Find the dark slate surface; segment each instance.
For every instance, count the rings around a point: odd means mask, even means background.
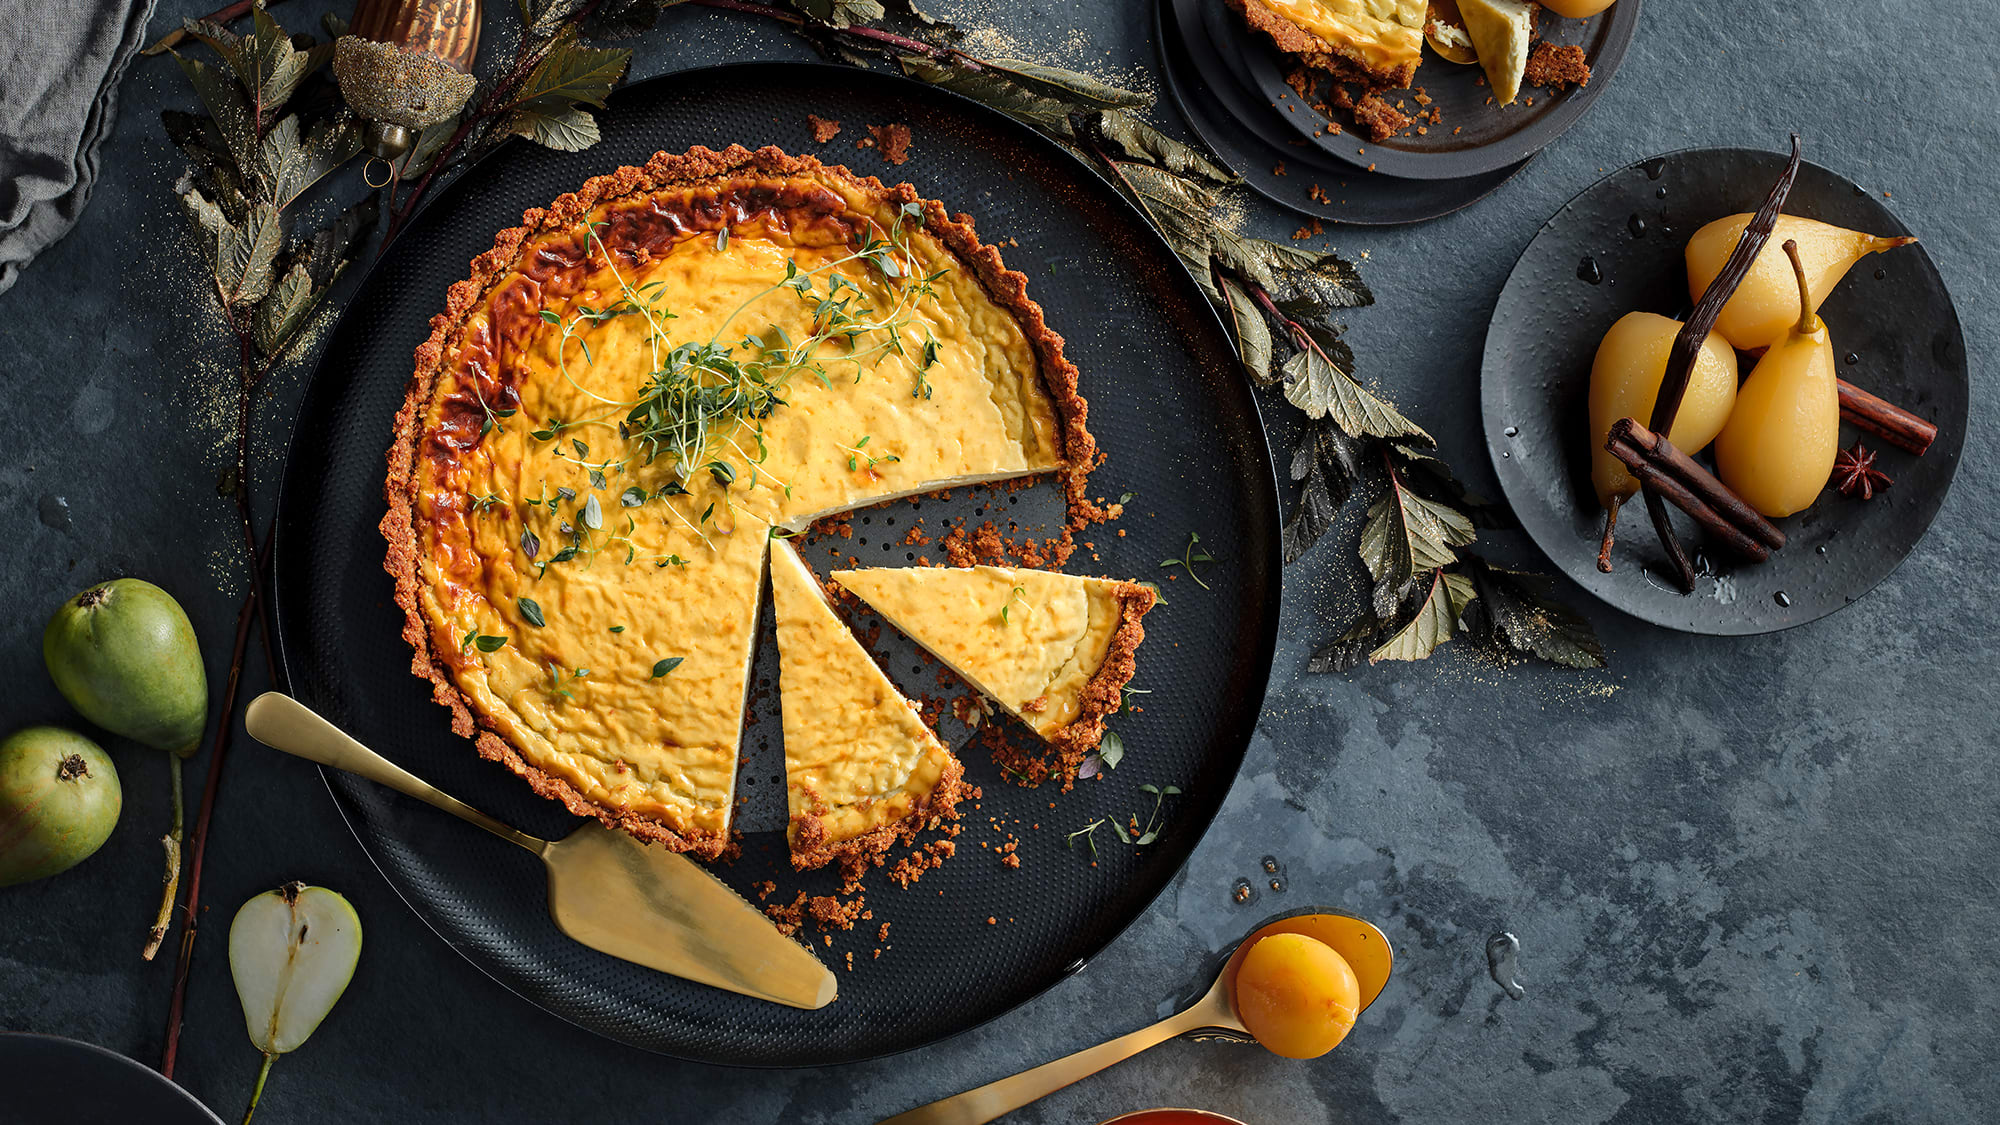
[[[1983,383],[1997,334],[1991,163],[2000,152],[1998,49],[1985,0],[1817,5],[1748,0],[1730,5],[1649,4],[1626,67],[1588,119],[1519,177],[1471,211],[1418,228],[1334,236],[1366,263],[1380,303],[1349,318],[1364,372],[1412,410],[1477,486],[1492,486],[1476,418],[1477,365],[1487,311],[1516,254],[1558,204],[1612,166],[1686,145],[1766,145],[1799,128],[1813,158],[1881,192],[1925,241],[1957,298],[1977,386],[1965,462],[1938,524],[1898,573],[1856,607],[1793,632],[1741,641],[1664,633],[1593,605],[1614,664],[1601,676],[1486,664],[1461,654],[1338,678],[1304,677],[1302,661],[1356,605],[1354,560],[1332,543],[1293,570],[1267,716],[1224,814],[1175,887],[1107,954],[1070,982],[994,1024],[923,1052],[833,1071],[766,1073],[690,1067],[615,1046],[545,1016],[480,975],[424,929],[371,869],[309,768],[245,743],[231,761],[211,845],[205,937],[195,966],[181,1080],[227,1117],[243,1103],[255,1070],[222,956],[227,914],[248,895],[295,877],[339,887],[361,910],[369,942],[353,989],[310,1044],[275,1069],[260,1121],[682,1120],[863,1122],[1075,1049],[1160,1016],[1202,959],[1268,911],[1319,900],[1376,918],[1397,943],[1399,974],[1344,1048],[1317,1064],[1286,1062],[1249,1048],[1173,1043],[1016,1115],[1021,1122],[1086,1122],[1150,1104],[1197,1104],[1259,1122],[1969,1121],[1992,1112],[2000,919],[1995,789],[1986,781],[1999,698],[1990,623],[1996,430]],[[0,653],[6,726],[69,718],[40,668],[37,637],[48,608],[89,580],[131,573],[168,584],[192,611],[219,680],[238,594],[233,514],[216,492],[229,373],[216,367],[168,187],[176,166],[154,115],[193,102],[172,65],[154,60],[131,76],[103,181],[81,226],[0,299],[0,373],[12,439],[0,471],[0,528],[12,605]],[[171,970],[136,958],[156,883],[164,763],[118,743],[129,811],[105,851],[69,876],[0,893],[0,1027],[76,1035],[150,1061],[159,1054]],[[1001,26],[974,49],[1028,55],[1150,85],[1145,4],[936,3],[960,22]],[[638,45],[638,76],[725,58],[809,57],[794,39],[760,22],[682,9]],[[1508,1000],[1486,974],[1485,939],[1502,928],[1519,935],[1525,1000]],[[273,471],[299,378],[291,371],[260,409],[262,464]],[[1229,888],[1270,853],[1286,866],[1287,889],[1236,907]],[[1253,204],[1251,226],[1282,237],[1297,221]],[[163,2],[157,28],[209,1]],[[1532,548],[1501,536],[1494,552],[1532,559]]]

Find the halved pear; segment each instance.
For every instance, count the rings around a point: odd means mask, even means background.
[[[1535,4],[1522,0],[1458,0],[1460,13],[1498,105],[1511,104],[1519,94],[1533,35]]]
[[[245,1117],[246,1125],[254,1111],[272,1062],[303,1044],[330,1011],[351,980],[361,948],[362,930],[358,916],[346,898],[326,888],[294,882],[252,898],[237,911],[229,934],[229,959],[251,1042],[265,1055]]]

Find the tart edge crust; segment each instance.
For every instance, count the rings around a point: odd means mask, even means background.
[[[1145,636],[1142,618],[1159,601],[1154,591],[1136,582],[1119,581],[1117,590],[1121,621],[1107,648],[1105,658],[1080,695],[1078,717],[1045,739],[1058,751],[1060,770],[1065,793],[1073,786],[1076,771],[1084,756],[1102,742],[1106,719],[1122,707],[1123,689],[1136,672],[1136,651]]]
[[[383,568],[395,581],[394,601],[404,612],[403,638],[413,648],[412,673],[431,684],[434,701],[450,710],[453,733],[474,739],[478,753],[520,775],[540,796],[560,801],[570,811],[675,850],[712,860],[729,846],[730,833],[683,832],[660,821],[596,803],[566,781],[534,767],[504,738],[478,721],[443,659],[431,648],[429,628],[420,604],[420,553],[416,533],[417,447],[422,435],[422,417],[434,393],[448,344],[491,287],[511,273],[524,245],[533,236],[573,226],[599,205],[630,195],[732,177],[743,180],[805,176],[844,181],[885,205],[919,204],[926,229],[974,273],[991,299],[1013,316],[1037,357],[1037,371],[1058,412],[1066,491],[1080,493],[1081,479],[1101,458],[1087,427],[1087,405],[1078,392],[1078,370],[1064,355],[1064,339],[1047,325],[1042,309],[1026,295],[1026,275],[1006,269],[998,250],[979,241],[970,215],[950,216],[940,202],[921,198],[908,182],[887,187],[878,179],[769,146],[754,151],[734,144],[719,152],[699,145],[679,154],[658,151],[641,167],[626,166],[586,181],[578,191],[522,213],[522,225],[499,230],[490,249],[471,260],[471,276],[449,286],[445,310],[431,318],[431,336],[414,350],[415,367],[395,423],[384,490],[387,511],[378,526],[388,545]],[[963,786],[961,769],[947,775],[904,824],[949,812]],[[838,846],[838,851],[883,850],[895,839],[898,826],[886,826]]]
[[[1227,6],[1243,17],[1250,27],[1268,37],[1281,52],[1295,56],[1305,65],[1363,85],[1370,92],[1404,88],[1414,81],[1417,63],[1386,72],[1373,70],[1342,53],[1332,44],[1286,19],[1257,0],[1225,0]]]

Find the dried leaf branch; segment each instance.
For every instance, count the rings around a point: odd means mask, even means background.
[[[261,568],[265,541],[257,532],[251,494],[250,436],[255,402],[272,372],[290,357],[311,318],[375,222],[375,202],[370,196],[311,235],[294,236],[289,208],[361,149],[358,126],[334,98],[299,98],[300,91],[325,80],[319,73],[331,55],[331,45],[293,39],[263,8],[251,6],[251,29],[237,35],[215,19],[186,21],[183,38],[205,45],[219,63],[175,53],[174,57],[207,113],[165,112],[163,126],[190,163],[175,187],[187,217],[217,315],[235,350],[236,411],[233,425],[234,457],[220,484],[237,508],[247,579],[217,726],[186,858],[185,896],[178,913],[183,922],[162,1065],[163,1074],[172,1077],[199,911],[201,876],[207,833],[235,721],[236,700],[254,618],[269,663],[271,652]],[[150,959],[170,929],[178,880],[170,870],[161,918],[150,933],[144,954]],[[325,112],[287,112],[294,104],[331,106]],[[169,863],[178,855],[178,809]]]

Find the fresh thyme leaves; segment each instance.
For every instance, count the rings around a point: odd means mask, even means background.
[[[580,518],[583,525],[592,531],[601,530],[603,526],[602,510],[597,496],[593,494],[587,497],[580,513]]]
[[[545,627],[546,621],[542,608],[535,600],[525,597],[517,597],[517,606],[523,618],[535,627]]]
[[[1099,818],[1082,828],[1069,834],[1066,838],[1066,847],[1073,848],[1076,840],[1079,836],[1083,837],[1088,845],[1093,860],[1097,859],[1097,851],[1094,838],[1095,831],[1106,822],[1106,818]]]
[[[1133,709],[1131,696],[1138,694],[1152,694],[1151,689],[1138,689],[1127,686],[1121,689],[1121,698],[1120,705],[1112,714],[1121,714]]]
[[[1201,579],[1195,568],[1195,563],[1214,562],[1213,557],[1199,547],[1200,540],[1198,533],[1190,533],[1189,543],[1183,557],[1177,559],[1171,558],[1162,561],[1159,565],[1162,569],[1177,566],[1183,567],[1202,589],[1210,589],[1207,583]]]
[[[558,664],[550,663],[548,667],[551,679],[549,689],[553,695],[574,700],[573,689],[577,686],[576,682],[588,677],[591,671],[587,668],[577,668],[565,674]]]
[[[1024,587],[1016,586],[1011,589],[1007,602],[1003,604],[999,612],[999,619],[1003,625],[1008,624],[1011,607],[1018,601],[1026,612],[1032,612],[1032,606],[1026,600]]]
[[[618,634],[624,632],[626,627],[623,624],[610,626],[608,631],[614,634]]]
[[[476,514],[498,506],[502,503],[501,498],[495,493],[487,493],[476,497],[472,499],[471,511]]]
[[[866,449],[871,439],[871,435],[863,435],[851,446],[836,446],[848,454],[847,462],[849,471],[859,471],[862,467],[862,461],[865,460],[867,468],[872,469],[878,464],[900,462],[900,457],[893,454],[876,455],[868,453]]]
[[[480,634],[476,629],[467,632],[461,644],[461,652],[465,651],[469,648],[474,648],[483,653],[491,653],[506,645],[508,638],[504,636],[488,635]]]
[[[540,551],[542,543],[539,537],[532,529],[524,528],[520,535],[520,546],[525,557],[531,561],[536,559]]]
[[[1085,757],[1080,764],[1076,775],[1078,779],[1086,779],[1096,776],[1102,771],[1114,770],[1122,760],[1125,750],[1122,740],[1115,732],[1105,731],[1098,747]]]
[[[1129,504],[1136,494],[1135,492],[1127,491],[1120,496],[1119,503],[1121,506]]]
[[[681,665],[685,658],[681,657],[672,657],[657,661],[652,668],[651,677],[655,679],[663,678]]]
[[[624,489],[620,496],[620,502],[623,507],[633,508],[640,507],[646,502],[647,496],[645,488],[637,486],[632,486]]]
[[[1121,840],[1135,847],[1145,846],[1155,842],[1165,825],[1162,815],[1163,804],[1166,797],[1181,794],[1180,788],[1174,785],[1159,787],[1149,784],[1142,784],[1139,790],[1155,794],[1156,802],[1143,830],[1138,830],[1136,835],[1115,819],[1110,823]],[[1129,818],[1136,829],[1137,819],[1135,815]]]

